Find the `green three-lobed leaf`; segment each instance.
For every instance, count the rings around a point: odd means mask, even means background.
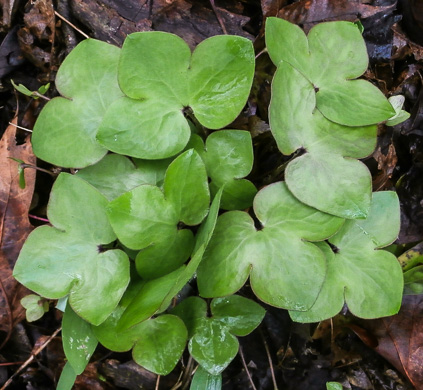
[[[356,127],[352,128],[329,121],[315,108],[316,100],[313,85],[298,71],[286,62],[282,62],[276,71],[272,86],[272,99],[269,110],[271,129],[280,150],[288,155],[299,149],[304,149],[305,153],[289,163],[285,173],[286,183],[294,195],[304,203],[328,213],[349,219],[365,217],[369,211],[371,196],[371,176],[366,166],[355,158],[362,158],[372,153],[376,143],[376,126]]]
[[[312,306],[320,291],[326,272],[326,262],[323,252],[309,241],[317,241],[326,239],[335,233],[343,223],[342,219],[324,213],[300,203],[288,190],[284,183],[280,182],[266,187],[257,194],[254,200],[254,210],[261,226],[260,230],[256,229],[253,219],[246,212],[230,211],[220,216],[217,223],[214,234],[198,271],[198,283],[200,294],[205,297],[218,297],[232,294],[241,288],[249,276],[252,289],[259,299],[274,306],[299,310],[306,310]]]
[[[388,245],[396,239],[400,226],[399,202],[396,193],[387,191],[374,193],[370,212],[366,220],[352,220],[346,221],[343,227],[333,236],[328,240],[332,248],[326,243],[316,243],[325,254],[328,265],[326,277],[321,291],[314,305],[306,312],[291,311],[290,315],[295,321],[304,322],[317,322],[334,316],[341,311],[345,302],[349,309],[355,316],[363,318],[374,318],[392,315],[397,313],[401,303],[403,287],[403,279],[401,267],[395,256],[388,252],[380,249]]]
[[[207,305],[205,301],[198,297],[191,297],[185,300],[172,310],[172,313],[182,318],[188,330],[189,340],[189,350],[194,359],[206,370],[213,375],[217,375],[222,372],[237,354],[239,346],[236,336],[245,336],[252,332],[261,322],[265,314],[265,310],[258,304],[246,298],[234,295],[226,298],[216,298],[212,300],[210,307],[212,317],[207,317]]]
[[[95,138],[100,124],[107,109],[112,102],[123,95],[118,85],[117,78],[118,64],[120,49],[106,43],[92,39],[88,39],[80,43],[64,60],[57,74],[56,81],[56,87],[63,97],[57,97],[49,101],[38,117],[33,130],[32,141],[34,152],[39,158],[59,166],[81,168],[92,164],[98,161],[107,153],[107,149],[99,144]]]
[[[195,150],[190,149],[179,156],[170,164],[166,172],[163,191],[156,186],[148,185],[141,185],[113,200],[108,206],[108,213],[111,224],[119,239],[124,245],[131,249],[141,250],[138,254],[136,260],[137,269],[142,278],[153,279],[164,275],[175,270],[183,264],[191,254],[194,244],[194,235],[189,229],[182,229],[177,225],[181,222],[190,226],[199,225],[207,214],[210,200],[206,170],[203,162]]]
[[[106,213],[107,199],[88,183],[72,175],[62,173],[57,179],[53,187],[48,207],[48,217],[53,226],[42,226],[34,230],[29,236],[22,249],[14,269],[14,277],[28,288],[47,298],[54,299],[62,298],[69,294],[69,303],[77,314],[93,324],[99,324],[104,321],[117,305],[129,282],[129,263],[127,255],[121,250],[103,250],[102,247],[117,239],[108,221]]]
[[[278,68],[281,63],[288,63],[306,78],[313,86],[316,91],[316,107],[325,117],[334,122],[349,126],[362,126],[374,124],[387,120],[394,115],[395,111],[379,89],[365,80],[354,80],[362,75],[366,71],[368,64],[368,57],[364,40],[357,26],[350,22],[341,21],[318,24],[311,29],[307,37],[301,28],[282,19],[274,18],[268,18],[266,22],[266,43],[271,59]]]
[[[272,86],[272,98],[269,110],[269,119],[272,132],[282,153],[289,155],[299,149],[305,153],[288,164],[285,174],[286,182],[292,193],[301,201],[320,210],[348,219],[365,218],[370,208],[371,196],[371,176],[365,165],[356,160],[372,153],[376,143],[376,123],[389,119],[395,112],[389,102],[375,86],[364,80],[352,80],[362,75],[367,67],[368,59],[364,41],[356,25],[349,22],[335,22],[319,24],[312,29],[307,38],[301,28],[281,19],[268,18],[266,25],[266,42],[270,57],[277,67]]]
[[[238,36],[216,36],[208,39],[199,44],[193,53],[182,39],[174,35],[162,32],[144,32],[130,34],[124,42],[119,63],[119,85],[126,96],[116,101],[108,110],[98,133],[98,138],[101,144],[115,152],[145,159],[159,159],[173,156],[182,150],[188,142],[191,134],[190,127],[183,113],[190,107],[198,120],[203,126],[213,129],[224,127],[234,120],[244,106],[248,97],[254,72],[254,54],[252,43],[246,39]]]

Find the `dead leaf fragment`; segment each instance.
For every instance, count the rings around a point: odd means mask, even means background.
[[[392,187],[392,183],[390,183],[390,179],[391,179],[398,161],[394,145],[391,143],[388,148],[387,155],[383,154],[380,146],[373,154],[373,158],[377,161],[378,165],[378,169],[380,172],[373,180],[373,191],[379,191],[383,189]]]
[[[400,312],[396,315],[363,323],[369,333],[376,337],[378,344],[374,349],[382,356],[407,377],[416,389],[423,389],[423,295],[409,295],[404,297]],[[359,333],[358,336],[365,342]]]
[[[23,295],[27,294],[27,290],[12,277],[13,268],[21,248],[28,234],[33,228],[28,219],[28,213],[34,189],[35,179],[35,170],[29,169],[25,171],[26,189],[19,188],[19,176],[17,162],[10,158],[20,159],[30,164],[35,164],[36,160],[28,137],[22,145],[16,145],[16,127],[10,124],[0,140],[0,330],[9,334],[14,325],[22,320],[25,316],[24,310],[19,302]],[[12,123],[16,124],[16,117]]]
[[[314,24],[325,21],[338,20],[343,20],[354,21],[358,19],[365,19],[378,14],[383,15],[396,9],[396,3],[386,6],[370,5],[361,0],[301,0],[282,8],[279,12],[277,16],[296,24],[303,24],[307,32]]]

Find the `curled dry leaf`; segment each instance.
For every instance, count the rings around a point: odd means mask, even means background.
[[[28,137],[22,145],[17,145],[15,137],[16,127],[10,124],[0,140],[0,258],[0,330],[9,333],[13,326],[25,317],[25,312],[19,302],[22,297],[27,294],[27,290],[12,277],[12,271],[20,250],[28,234],[33,228],[28,219],[28,213],[34,189],[35,179],[35,170],[25,170],[26,186],[24,190],[19,187],[18,163],[10,158],[19,159],[34,165],[36,160]],[[16,124],[16,118],[12,122]]]

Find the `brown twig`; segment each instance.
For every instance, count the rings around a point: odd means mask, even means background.
[[[91,38],[85,33],[69,21],[56,11],[55,10],[54,14],[68,24],[82,35],[87,39]]]
[[[221,17],[218,11],[216,6],[215,5],[215,1],[213,0],[209,0],[212,8],[215,14],[219,24],[221,27],[224,34],[227,35],[228,33]]]
[[[182,378],[182,383],[183,385],[181,390],[185,390],[188,388],[190,381],[188,380],[192,373],[193,369],[194,361],[191,355],[190,354],[187,365]]]
[[[25,362],[6,362],[4,363],[0,363],[0,367],[8,366],[19,365],[23,364]]]
[[[253,381],[250,373],[246,364],[244,356],[241,345],[239,348],[239,352],[242,362],[243,365],[246,372],[251,385],[253,389],[253,390],[257,390]]]
[[[273,384],[274,386],[274,390],[278,390],[277,384],[274,371],[273,364],[269,348],[264,336],[262,332],[260,332],[265,348],[269,363],[272,379]]]
[[[7,381],[1,388],[0,390],[5,390],[12,382],[15,377],[21,372],[34,360],[35,356],[39,354],[42,350],[44,350],[47,346],[57,334],[61,331],[61,327],[59,327],[43,344],[34,351],[30,356],[19,368]]]
[[[161,376],[159,374],[157,377],[155,388],[155,390],[159,390],[160,380]]]

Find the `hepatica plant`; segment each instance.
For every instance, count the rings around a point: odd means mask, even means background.
[[[371,193],[371,175],[360,159],[372,153],[376,142],[376,124],[385,121],[393,125],[407,117],[398,103],[395,109],[375,86],[359,78],[367,68],[368,60],[364,42],[357,26],[348,22],[331,22],[315,26],[306,37],[300,28],[281,19],[269,18],[266,25],[266,43],[270,57],[277,67],[273,81],[269,120],[271,131],[282,154],[295,154],[286,167],[285,182],[276,182],[258,190],[248,177],[253,168],[253,142],[248,130],[225,129],[245,108],[254,75],[254,52],[250,40],[235,36],[214,36],[199,44],[193,52],[180,37],[159,31],[129,34],[122,49],[91,39],[81,42],[67,57],[57,73],[56,87],[61,95],[47,103],[35,124],[32,141],[37,157],[75,173],[60,173],[53,186],[47,212],[50,224],[34,229],[24,245],[13,272],[16,279],[35,292],[31,308],[46,299],[59,299],[63,309],[63,346],[68,361],[58,384],[61,389],[70,388],[76,376],[83,372],[98,343],[118,353],[131,350],[135,362],[162,376],[171,372],[181,359],[186,348],[199,366],[192,382],[193,389],[207,382],[213,389],[221,387],[221,373],[238,353],[238,339],[258,327],[265,313],[258,302],[236,294],[248,282],[257,300],[288,310],[293,320],[301,322],[321,321],[336,315],[346,303],[352,314],[367,319],[395,314],[399,309],[403,287],[402,271],[395,257],[382,249],[396,239],[399,229],[399,203],[395,192]],[[177,294],[190,282],[191,288],[186,300]],[[44,309],[31,316],[38,319]]]

